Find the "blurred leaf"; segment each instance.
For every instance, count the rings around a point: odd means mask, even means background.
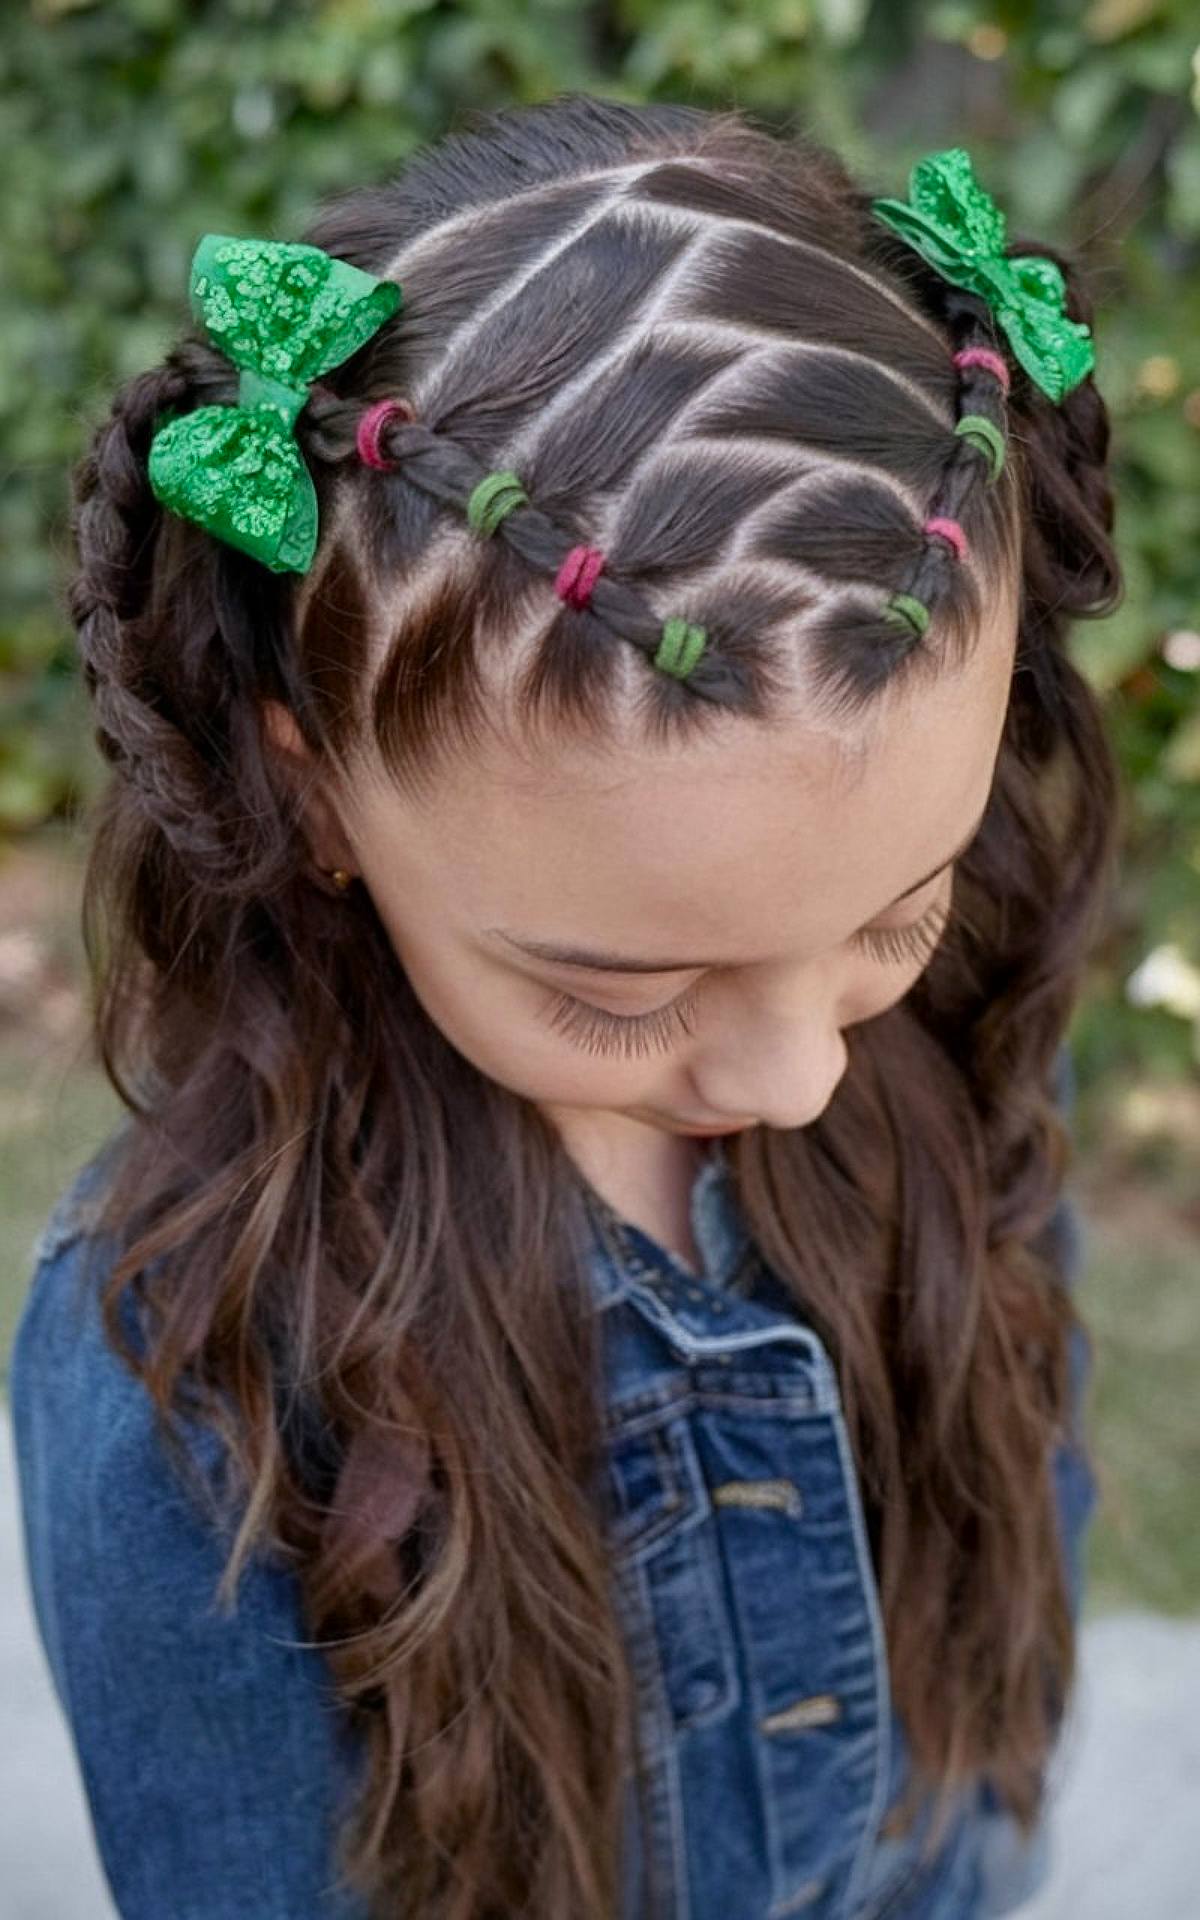
[[[1159,0],[1094,0],[1085,13],[1085,30],[1094,41],[1109,42],[1138,29],[1163,11]]]
[[[1125,565],[1125,599],[1114,613],[1100,620],[1081,622],[1072,630],[1069,643],[1072,656],[1095,690],[1104,694],[1154,651],[1155,635],[1147,620],[1145,600],[1151,590],[1148,571],[1135,553]]]
[[[1163,767],[1168,777],[1181,781],[1200,782],[1200,707],[1175,732],[1164,753]]]
[[[1089,142],[1112,110],[1125,85],[1124,76],[1115,64],[1103,58],[1093,56],[1064,78],[1054,94],[1053,115],[1055,125],[1071,145],[1077,147]]]
[[[1169,188],[1167,212],[1170,223],[1179,233],[1195,238],[1200,236],[1200,125],[1191,125],[1172,148],[1166,163],[1166,172]]]
[[[860,38],[869,8],[869,0],[814,0],[813,10],[826,39],[835,46],[848,46]]]

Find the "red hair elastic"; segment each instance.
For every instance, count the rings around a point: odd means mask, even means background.
[[[555,579],[555,592],[570,605],[581,610],[587,607],[596,581],[605,563],[605,556],[600,549],[585,545],[577,545],[570,550],[561,564]]]
[[[365,464],[379,470],[392,470],[400,463],[385,459],[379,447],[379,439],[384,426],[396,417],[410,423],[415,417],[410,403],[392,398],[386,398],[372,404],[360,415],[356,430],[356,442],[359,455]]]
[[[987,368],[994,373],[1007,395],[1010,388],[1010,376],[1008,366],[1000,354],[990,349],[981,347],[970,347],[956,352],[953,357],[953,364],[961,369],[976,365]]]
[[[954,548],[958,559],[962,561],[967,551],[967,541],[964,531],[956,520],[938,516],[927,519],[923,524],[922,532],[938,534],[945,538]]]

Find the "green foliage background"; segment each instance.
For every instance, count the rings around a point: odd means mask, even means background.
[[[186,318],[186,281],[194,243],[206,229],[293,237],[320,197],[400,169],[407,154],[470,110],[583,86],[613,96],[736,104],[775,124],[807,123],[887,192],[904,195],[910,164],[932,146],[967,144],[981,180],[1005,208],[1014,239],[1057,238],[1083,250],[1100,294],[1097,377],[1115,419],[1119,541],[1129,592],[1113,618],[1078,628],[1076,657],[1104,698],[1128,783],[1126,850],[1120,889],[1074,1038],[1082,1085],[1115,1072],[1189,1077],[1200,1060],[1200,61],[1192,0],[1094,0],[1094,4],[869,4],[867,0],[618,0],[604,6],[565,0],[209,0],[203,7],[180,0],[41,0],[8,16],[0,65],[0,124],[12,174],[0,204],[0,540],[4,555],[0,634],[0,831],[15,835],[71,813],[103,777],[88,729],[61,592],[69,557],[67,474],[119,381],[157,360]],[[1159,978],[1137,1004],[1126,989],[1132,971],[1156,952]]]

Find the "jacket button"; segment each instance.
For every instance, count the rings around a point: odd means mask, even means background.
[[[772,1734],[828,1724],[841,1718],[841,1705],[837,1696],[827,1693],[802,1698],[786,1708],[764,1717],[758,1724],[763,1733]]]
[[[799,1489],[793,1481],[786,1479],[762,1479],[746,1481],[736,1480],[722,1483],[713,1489],[712,1496],[714,1504],[779,1509],[796,1518],[803,1513],[803,1500]]]

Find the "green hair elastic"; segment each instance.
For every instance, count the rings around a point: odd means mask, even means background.
[[[674,615],[668,617],[663,623],[661,640],[653,662],[654,666],[681,679],[689,675],[699,660],[707,643],[707,633],[705,627],[690,623],[682,616]]]
[[[891,596],[883,611],[883,617],[892,623],[913,630],[919,635],[923,635],[929,624],[930,617],[929,610],[922,601],[908,594],[898,593]]]
[[[487,473],[473,488],[466,504],[466,516],[473,529],[490,536],[510,511],[528,501],[528,496],[516,472],[510,468]],[[683,680],[689,675],[702,655],[707,643],[707,631],[703,626],[691,623],[681,616],[673,614],[663,622],[660,642],[653,663],[657,668]]]
[[[472,490],[466,505],[467,519],[472,528],[486,535],[491,535],[510,511],[527,502],[528,497],[515,470],[498,470],[485,475]]]
[[[986,454],[989,460],[989,483],[994,483],[1004,469],[1006,454],[1003,436],[994,422],[982,414],[966,414],[956,424],[954,432],[962,436]]]

